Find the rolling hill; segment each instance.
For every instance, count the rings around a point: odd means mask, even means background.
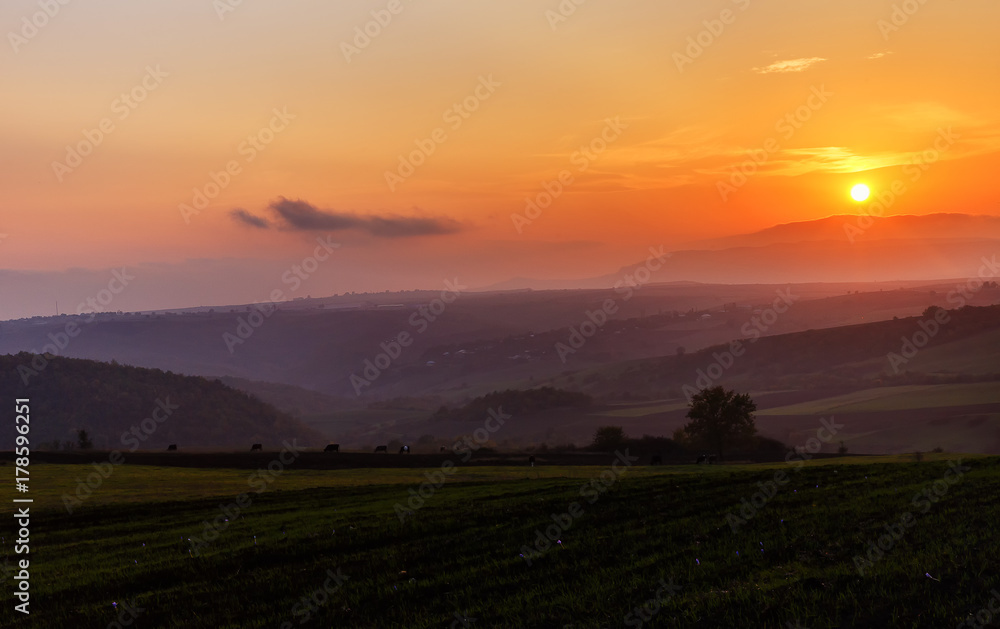
[[[276,445],[287,439],[298,438],[303,445],[320,446],[324,438],[320,433],[271,406],[215,380],[175,374],[157,369],[145,369],[86,360],[53,357],[41,370],[37,361],[32,367],[33,354],[0,355],[0,387],[6,399],[29,398],[31,403],[30,439],[34,448],[55,442],[76,442],[76,431],[82,429],[88,432],[96,448],[129,451],[140,449],[165,449],[168,444],[178,444],[181,449],[203,447],[244,449],[254,442]],[[0,436],[0,449],[12,449],[15,432],[11,430]]]

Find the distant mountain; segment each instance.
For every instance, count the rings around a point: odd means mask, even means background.
[[[907,215],[884,217],[860,217],[856,215],[838,215],[816,220],[781,224],[756,232],[688,243],[684,249],[701,250],[718,250],[739,247],[760,247],[777,244],[790,244],[806,242],[850,240],[849,235],[853,233],[855,241],[894,240],[912,239],[923,240],[948,239],[1000,239],[1000,216],[972,215],[953,213],[937,213],[928,215]],[[871,225],[857,233],[853,231],[870,224]]]
[[[538,290],[611,288],[644,277],[651,283],[678,285],[682,283],[723,284],[902,281],[907,280],[933,280],[974,277],[983,263],[983,258],[991,260],[1000,255],[1000,237],[988,239],[988,234],[978,238],[869,238],[867,231],[852,243],[845,237],[841,225],[840,239],[822,239],[739,246],[729,248],[675,251],[661,268],[648,273],[642,270],[645,261],[623,267],[615,272],[604,276],[571,280],[517,279],[493,285],[488,289],[527,289]]]
[[[23,353],[15,355],[0,355],[0,387],[6,399],[29,398],[31,411],[31,442],[34,448],[56,441],[76,443],[76,430],[88,431],[95,448],[128,451],[135,449],[163,450],[171,443],[181,448],[206,447],[248,449],[251,443],[259,442],[270,448],[280,447],[283,440],[297,438],[302,445],[317,446],[325,441],[323,435],[258,399],[213,380],[161,371],[79,359],[52,357],[44,367],[40,356]],[[12,449],[15,432],[11,430],[0,436],[0,449]]]
[[[905,215],[880,218],[838,215],[816,220],[777,225],[757,232],[689,243],[671,252],[670,259],[663,267],[649,274],[650,281],[658,283],[730,283],[838,282],[940,279],[975,275],[984,255],[989,259],[1000,253],[1000,217],[994,216],[939,213],[920,216]],[[625,281],[647,263],[643,261],[628,265],[609,275],[576,279],[514,278],[479,290],[543,290],[608,288]]]

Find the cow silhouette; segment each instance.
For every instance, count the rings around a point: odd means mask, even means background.
[[[177,451],[177,445],[175,444],[170,444],[172,445],[168,445],[167,451]]]
[[[256,451],[262,451],[262,444],[258,443],[254,443],[251,448],[251,452]]]
[[[406,453],[410,453],[410,447],[407,445],[405,445],[400,448],[399,453],[400,454]]]
[[[324,452],[339,452],[339,444],[329,444],[325,447]]]
[[[377,453],[382,452],[387,453],[387,446],[385,445],[381,445],[376,447],[374,453]]]
[[[536,459],[535,458],[533,455],[530,455],[528,461],[530,466],[533,467],[535,466]]]
[[[701,454],[703,455],[699,455],[697,459],[696,464],[701,464],[705,463],[707,459],[707,455]]]

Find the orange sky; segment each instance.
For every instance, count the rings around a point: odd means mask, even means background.
[[[572,278],[606,273],[639,258],[650,245],[667,245],[859,210],[847,194],[852,183],[867,182],[876,192],[901,177],[910,188],[887,214],[918,214],[945,211],[1000,215],[996,179],[1000,141],[1000,5],[995,0],[929,1],[890,29],[892,1],[678,0],[663,3],[590,0],[557,21],[558,2],[515,0],[488,3],[460,1],[272,2],[248,0],[220,15],[224,0],[70,2],[36,31],[23,23],[40,10],[36,2],[11,0],[0,7],[7,43],[0,55],[0,189],[0,269],[60,270],[227,258],[295,259],[307,255],[317,234],[336,233],[345,275],[314,292],[429,286],[460,272],[482,285],[519,275]],[[308,231],[270,207],[285,197],[350,221],[344,230]],[[541,215],[518,231],[511,217],[566,169],[573,180]],[[179,208],[233,160],[240,171],[204,210],[185,221]],[[439,129],[433,153],[392,191],[385,174]],[[55,164],[105,120],[114,127],[71,173]],[[747,150],[768,156],[746,183],[723,198],[718,183],[728,181],[732,166],[750,159]],[[271,123],[276,108],[294,116],[251,161],[244,140]],[[906,167],[916,152],[932,149],[942,127],[956,134],[915,182]],[[376,11],[387,22],[363,49],[345,50]],[[578,150],[603,134],[607,148],[583,166]],[[149,91],[132,110],[119,99],[145,80]],[[269,223],[267,230],[232,219],[234,207]],[[404,218],[424,218],[447,233],[425,235]],[[411,235],[387,237],[379,218]],[[463,101],[476,108],[463,117],[452,108]],[[691,49],[689,37],[709,45]]]

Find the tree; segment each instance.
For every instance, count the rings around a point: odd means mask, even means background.
[[[937,314],[938,311],[943,310],[938,306],[932,305],[929,306],[923,311],[922,316],[925,318],[934,318]]]
[[[79,450],[89,450],[93,448],[93,444],[86,430],[80,429],[77,434],[78,439],[77,443]]]
[[[747,440],[756,433],[753,414],[756,410],[756,405],[747,394],[737,394],[720,386],[703,389],[692,397],[687,417],[693,420],[684,427],[684,431],[693,438],[702,440],[715,450],[721,461],[723,457],[723,451],[728,447]]]
[[[627,438],[621,426],[601,426],[596,430],[592,444],[593,449],[601,451],[612,451],[618,449],[623,445]]]

